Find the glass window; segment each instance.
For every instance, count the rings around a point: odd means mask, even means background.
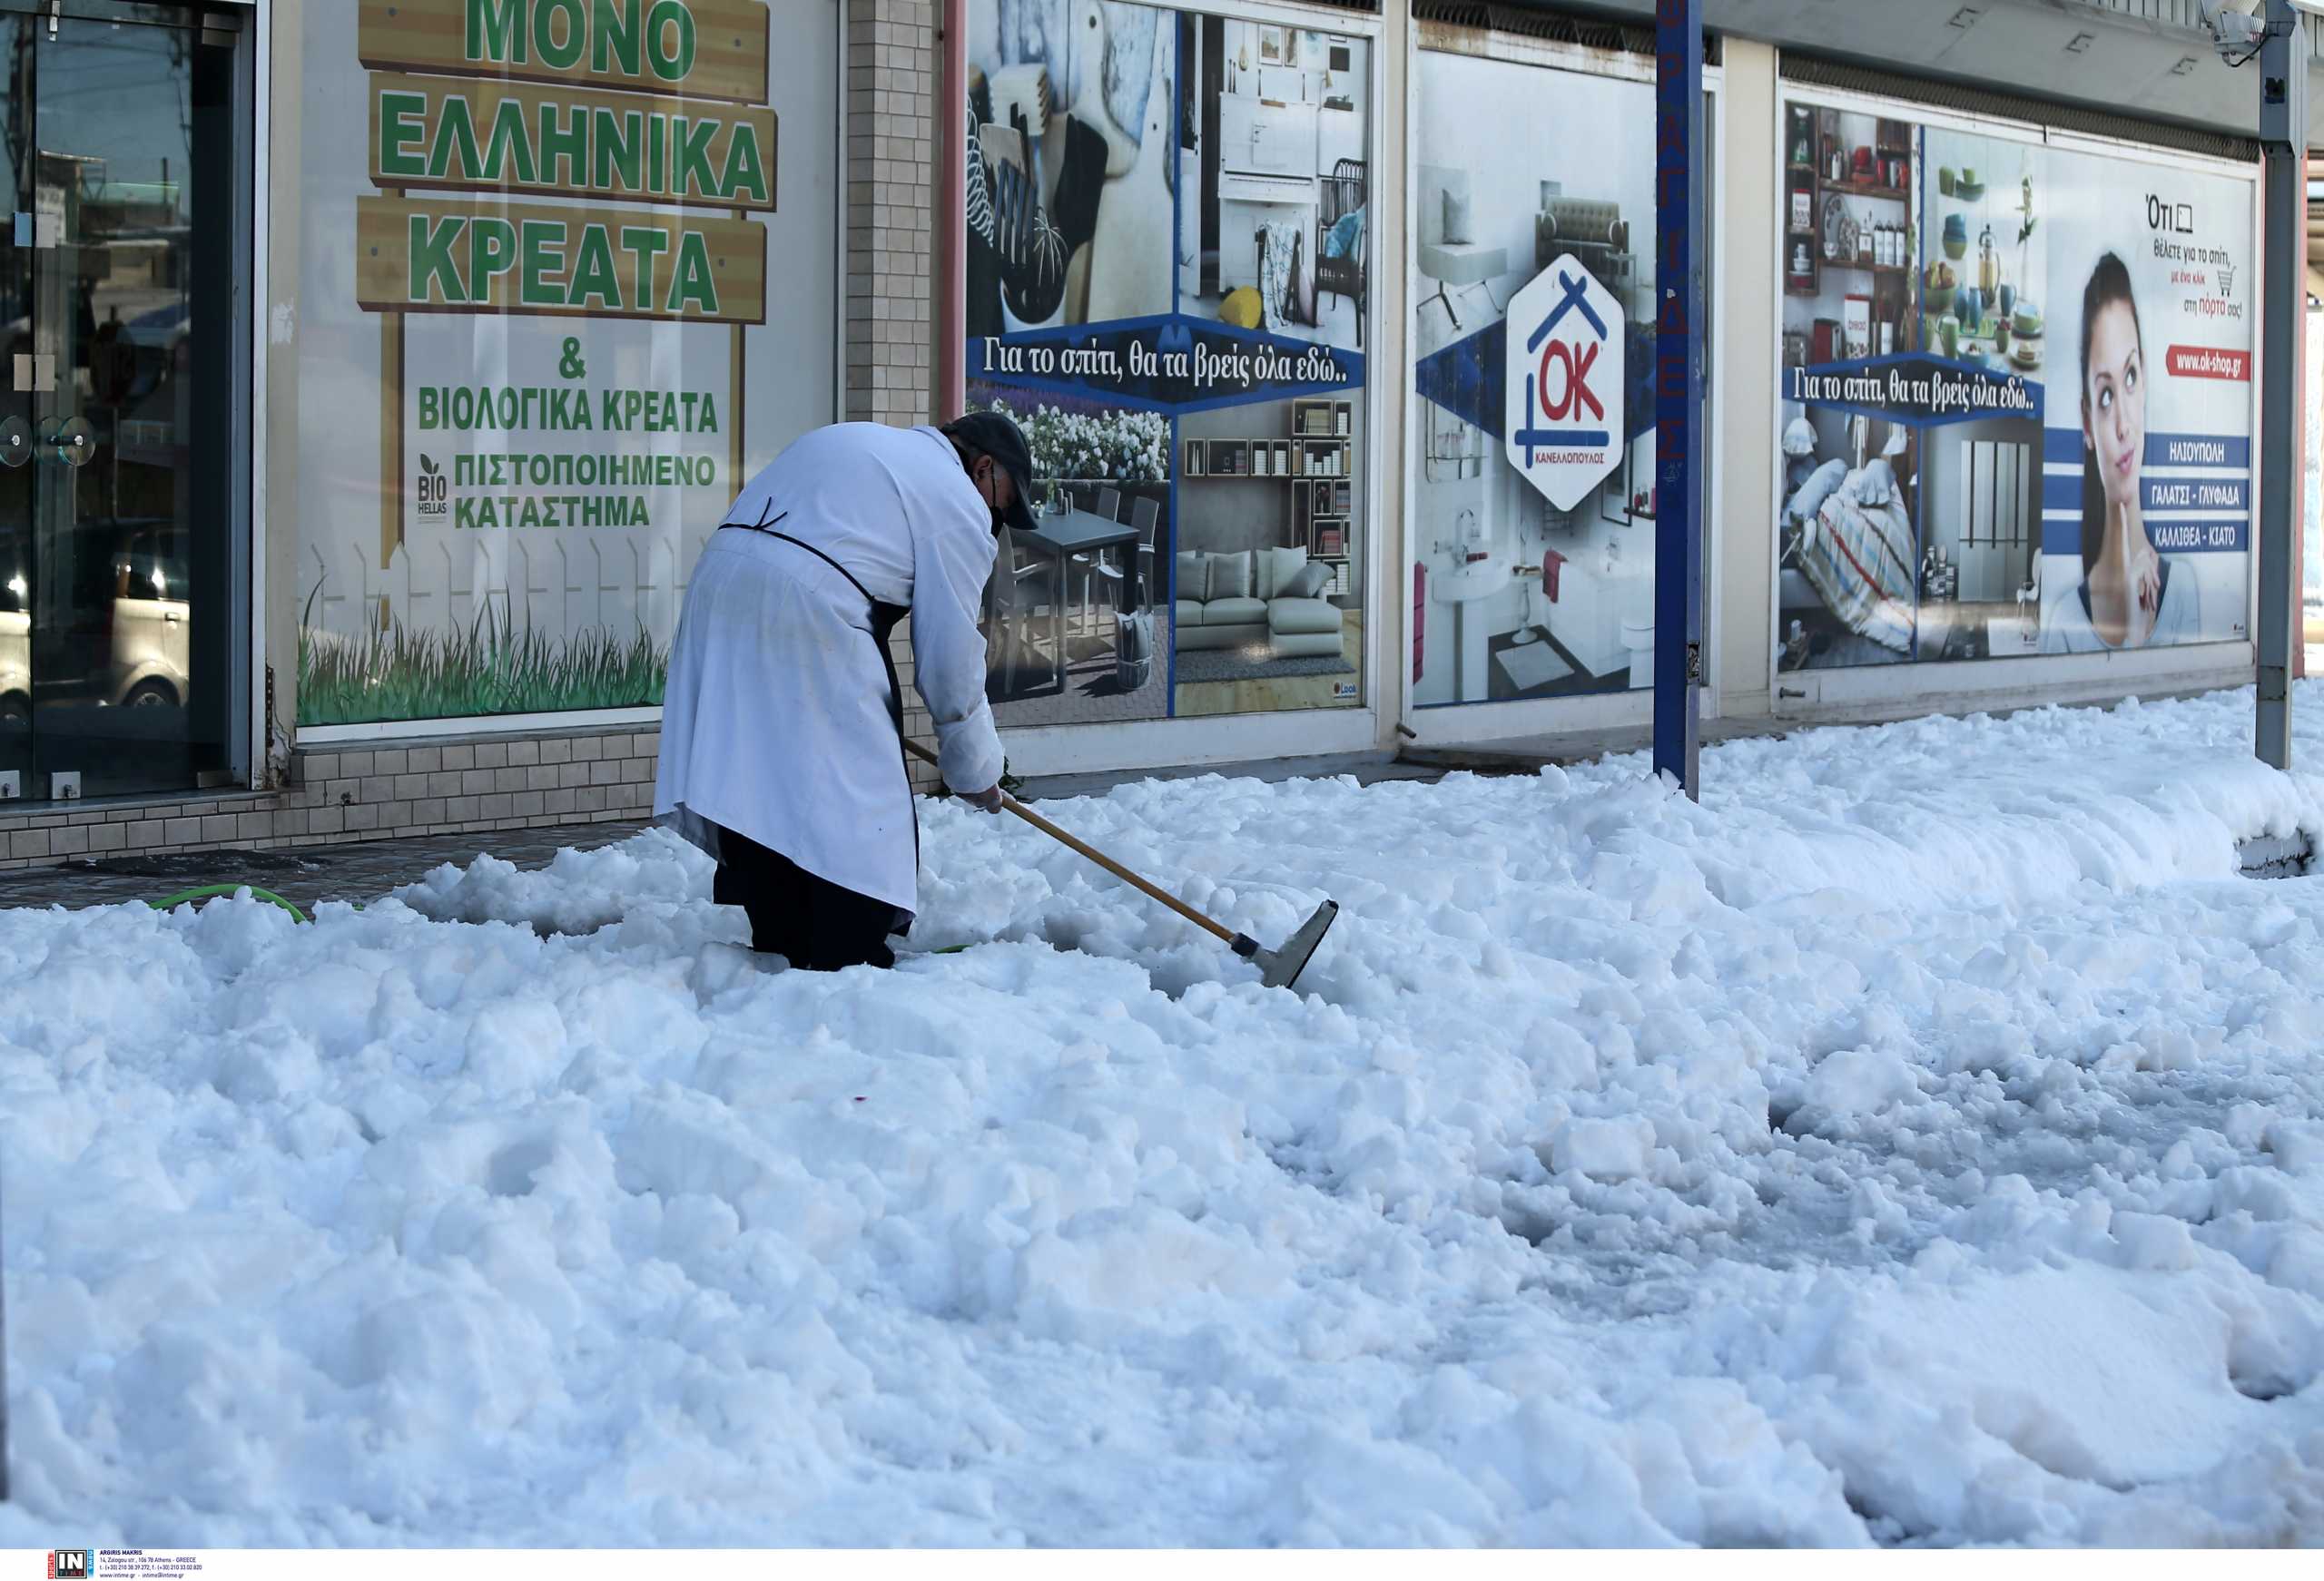
[[[17,223],[0,238],[0,311],[29,386],[0,398],[0,767],[19,770],[30,795],[44,796],[54,774],[76,774],[84,797],[191,790],[209,777],[242,769],[248,631],[236,567],[248,564],[236,432],[248,341],[238,280],[249,158],[249,35],[235,29],[202,30],[195,7],[85,0],[34,13],[17,0],[0,0],[0,49],[14,64],[0,94],[13,155],[4,163]]]
[[[2246,638],[2251,536],[2252,184],[2249,179],[2161,162],[2075,152],[2024,135],[1964,132],[1862,108],[1796,100],[1785,106],[1777,564],[1780,671],[2095,652]]]
[[[1357,706],[1361,696],[1372,487],[1364,346],[1375,251],[1369,231],[1374,174],[1369,41],[1328,31],[1124,3],[1092,8],[1019,6],[970,0],[967,257],[970,405],[1009,411],[1031,440],[1041,509],[1033,531],[1009,534],[987,602],[991,698],[1003,728]]]
[[[1416,57],[1413,100],[1416,126],[1411,453],[1418,469],[1408,540],[1413,563],[1412,673],[1415,707],[1571,697],[1651,685],[1658,497],[1655,466],[1655,86],[1649,83],[1433,50]]]
[[[713,0],[655,8],[642,34],[636,5],[556,7],[576,32],[549,48],[546,7],[479,7],[462,0],[345,0],[304,10],[300,84],[310,102],[360,107],[302,124],[300,382],[299,722],[304,727],[656,705],[691,566],[750,477],[800,433],[834,415],[837,13],[832,8]]]

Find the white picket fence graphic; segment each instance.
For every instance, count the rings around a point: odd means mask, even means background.
[[[360,545],[308,545],[300,594],[309,629],[354,642],[394,625],[409,633],[465,633],[482,620],[515,637],[528,633],[556,647],[574,637],[601,633],[625,644],[642,628],[657,647],[666,647],[674,636],[684,590],[678,550],[666,539],[557,538],[537,544],[497,535],[397,547],[386,570]],[[707,534],[688,534],[683,564],[690,570]]]

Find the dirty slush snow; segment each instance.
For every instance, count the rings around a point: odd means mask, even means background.
[[[2249,697],[1811,733],[1707,751],[1699,809],[1646,781],[1641,761],[1433,785],[1182,780],[1050,807],[1057,819],[1265,939],[1334,895],[1344,913],[1294,995],[1013,820],[930,805],[919,951],[891,976],[757,970],[693,850],[659,832],[524,875],[488,859],[303,928],[260,903],[0,915],[0,968],[19,988],[0,1038],[13,1473],[0,1540],[245,1545],[2277,1543],[2324,1536],[2324,879],[2240,879],[2235,839],[2324,829],[2324,781],[2249,761]],[[2300,692],[2301,761],[2324,761],[2324,686]]]

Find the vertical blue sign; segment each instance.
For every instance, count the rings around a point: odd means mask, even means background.
[[[1656,472],[1657,477],[1653,767],[1677,780],[1689,797],[1699,800],[1699,692],[1701,677],[1702,466],[1708,437],[1702,423],[1703,331],[1706,300],[1697,254],[1703,205],[1703,44],[1699,0],[1657,0],[1657,296],[1658,303]]]

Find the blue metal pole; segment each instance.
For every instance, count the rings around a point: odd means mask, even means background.
[[[1703,477],[1708,474],[1707,431],[1702,420],[1703,337],[1707,304],[1698,251],[1709,242],[1703,226],[1703,41],[1699,0],[1658,0],[1657,228],[1658,346],[1656,366],[1656,553],[1653,765],[1699,800],[1699,690],[1701,677]]]
[[[2261,761],[2280,771],[2290,768],[2290,681],[2297,634],[2298,588],[2295,547],[2299,531],[2299,474],[2308,204],[2305,192],[2308,137],[2307,76],[2310,56],[2301,16],[2287,0],[2269,0],[2264,13],[2269,30],[2260,55],[2265,268],[2259,276],[2266,297],[2261,310],[2263,359],[2260,397],[2259,582],[2255,752]]]

